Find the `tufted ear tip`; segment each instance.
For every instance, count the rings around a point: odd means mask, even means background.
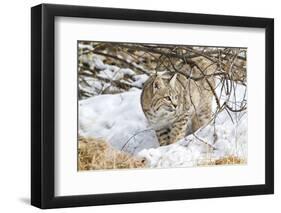
[[[163,81],[160,76],[156,76],[155,80],[154,78],[153,87],[153,91],[154,93],[158,90],[165,87],[165,85]]]
[[[175,88],[176,84],[177,77],[177,73],[175,74],[174,74],[169,83],[172,88]]]

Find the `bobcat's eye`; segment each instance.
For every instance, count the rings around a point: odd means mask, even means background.
[[[157,89],[161,88],[160,87],[158,82],[155,82],[154,87]]]
[[[171,96],[166,96],[165,98],[166,100],[171,102],[172,101],[170,97]]]

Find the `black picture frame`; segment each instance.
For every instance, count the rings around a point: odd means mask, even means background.
[[[52,208],[115,204],[147,202],[192,199],[268,194],[274,193],[274,19],[249,17],[231,16],[185,13],[157,11],[106,8],[98,7],[74,6],[46,4],[42,4],[31,8],[31,125],[31,204],[37,207],[45,209]],[[158,22],[192,24],[260,28],[265,29],[266,38],[265,59],[265,84],[266,104],[265,108],[266,120],[265,151],[265,184],[257,185],[231,186],[207,188],[169,190],[122,193],[62,196],[57,197],[54,195],[55,183],[54,159],[55,143],[55,87],[54,82],[55,74],[54,61],[55,57],[54,34],[54,21],[57,16],[69,17],[92,18],[154,22]]]

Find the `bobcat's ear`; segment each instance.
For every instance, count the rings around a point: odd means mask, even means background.
[[[177,74],[174,74],[169,83],[169,85],[173,88],[177,87],[176,86]]]
[[[162,79],[158,76],[157,76],[154,81],[153,84],[153,93],[154,93],[158,90],[165,87],[165,85]]]

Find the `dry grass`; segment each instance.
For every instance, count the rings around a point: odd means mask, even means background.
[[[199,163],[200,166],[217,165],[237,165],[246,164],[247,162],[246,160],[235,156],[227,156],[222,158],[216,159],[209,159],[203,160],[200,162]]]
[[[79,171],[90,170],[110,169],[135,168],[142,168],[146,167],[145,159],[135,157],[125,152],[114,149],[113,147],[103,140],[99,139],[89,138],[80,138],[78,146],[78,167]],[[229,156],[218,159],[206,159],[202,160],[202,159],[198,162],[198,166],[221,165],[239,165],[248,163],[246,160],[235,156]]]
[[[245,159],[242,159],[238,157],[234,156],[227,156],[229,157],[225,157],[215,160],[215,165],[219,165],[234,164],[245,164],[247,163]]]
[[[80,138],[78,146],[78,167],[79,171],[86,170],[110,169],[133,168],[141,168],[145,167],[145,160],[134,157],[129,154],[115,149],[106,142],[104,140],[91,138]]]

